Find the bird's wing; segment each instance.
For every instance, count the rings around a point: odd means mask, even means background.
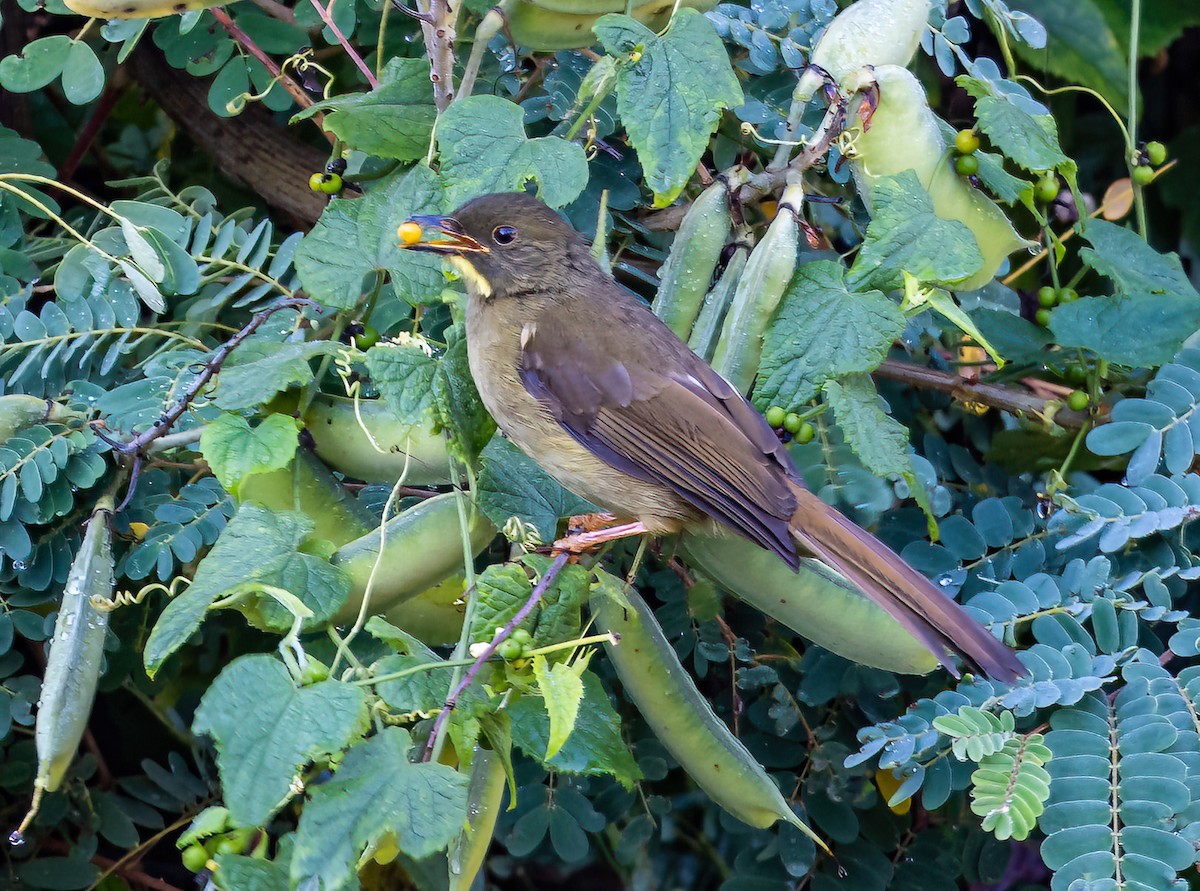
[[[789,468],[778,439],[762,419],[729,384],[682,346],[638,357],[603,352],[594,340],[580,336],[571,325],[547,316],[525,332],[520,376],[527,390],[546,406],[573,438],[604,461],[636,478],[666,486],[699,510],[727,524],[794,565],[798,557],[787,527],[796,502],[788,484]]]

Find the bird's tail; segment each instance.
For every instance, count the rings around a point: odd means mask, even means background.
[[[790,524],[790,532],[799,544],[839,571],[866,595],[890,614],[957,676],[957,671],[949,656],[955,654],[975,670],[981,670],[996,680],[1009,682],[1027,673],[1012,650],[994,637],[959,606],[884,544],[821,501],[815,494],[799,485],[792,485],[798,502]]]

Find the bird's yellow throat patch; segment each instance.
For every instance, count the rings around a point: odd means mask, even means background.
[[[472,291],[480,297],[485,298],[491,296],[493,290],[490,284],[465,257],[458,255],[451,255],[446,258],[467,284]]]

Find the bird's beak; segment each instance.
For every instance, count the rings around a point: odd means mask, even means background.
[[[398,228],[401,248],[417,251],[428,252],[446,255],[459,255],[471,253],[488,253],[488,248],[464,232],[461,224],[455,218],[433,215],[416,215],[411,217]]]

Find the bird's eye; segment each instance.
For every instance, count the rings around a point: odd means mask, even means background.
[[[503,246],[509,245],[517,239],[518,233],[516,228],[509,226],[499,226],[494,229],[492,235],[493,239],[496,244]]]

